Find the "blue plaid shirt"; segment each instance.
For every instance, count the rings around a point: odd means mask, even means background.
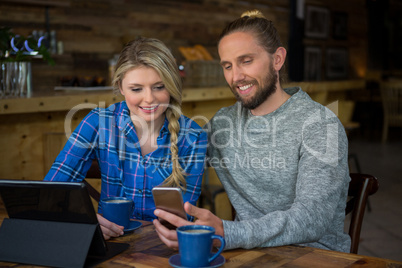
[[[137,134],[130,117],[130,113],[125,100],[105,108],[95,108],[84,118],[72,134],[63,149],[57,157],[50,170],[44,180],[51,181],[82,181],[91,165],[93,159],[97,159],[102,174],[101,193],[101,199],[111,196],[125,196],[134,200],[135,206],[132,218],[150,221],[155,218],[153,213],[155,206],[151,190],[162,183],[172,173],[172,167],[170,147],[170,134],[168,130],[168,122],[166,118],[157,140],[158,149],[142,157]],[[183,200],[195,205],[201,192],[201,185],[206,151],[207,135],[196,123],[185,116],[181,116],[179,121],[180,129],[178,137],[179,161],[186,175],[187,189],[183,194]]]

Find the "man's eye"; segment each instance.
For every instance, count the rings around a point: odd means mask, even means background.
[[[232,66],[231,65],[227,65],[222,67],[226,70],[230,70]]]
[[[247,64],[252,62],[252,60],[246,60],[242,62],[245,64]]]

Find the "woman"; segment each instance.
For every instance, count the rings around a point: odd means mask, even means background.
[[[175,60],[168,48],[160,40],[148,38],[139,38],[127,44],[123,50],[117,63],[112,83],[114,90],[120,92],[126,100],[106,108],[95,108],[86,116],[75,130],[56,159],[45,179],[49,181],[82,181],[91,165],[93,158],[98,161],[102,176],[101,199],[111,196],[124,196],[132,199],[136,203],[132,218],[150,221],[156,218],[153,213],[155,206],[151,191],[153,187],[160,185],[181,187],[183,191],[183,200],[195,204],[200,194],[207,142],[206,133],[194,122],[181,114],[181,95],[182,83]],[[115,237],[123,234],[123,228],[97,215],[105,238]]]

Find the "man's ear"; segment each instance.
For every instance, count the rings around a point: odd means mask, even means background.
[[[279,47],[276,51],[273,56],[273,66],[276,71],[279,71],[282,67],[283,66],[286,59],[287,50],[283,47]]]

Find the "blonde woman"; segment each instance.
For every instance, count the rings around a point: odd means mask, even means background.
[[[122,51],[116,66],[112,83],[115,90],[123,95],[126,100],[115,104],[107,108],[96,108],[89,113],[75,130],[56,159],[45,179],[49,181],[82,181],[94,158],[98,161],[102,176],[101,199],[111,196],[124,196],[132,199],[136,204],[131,218],[150,221],[156,218],[153,213],[155,206],[151,191],[153,187],[163,185],[183,188],[183,199],[195,205],[200,193],[206,150],[207,137],[205,132],[193,121],[181,114],[182,83],[175,60],[168,48],[160,40],[149,38],[139,38],[127,44]],[[98,215],[99,221],[105,238],[115,237],[124,234],[123,227],[110,222]]]

